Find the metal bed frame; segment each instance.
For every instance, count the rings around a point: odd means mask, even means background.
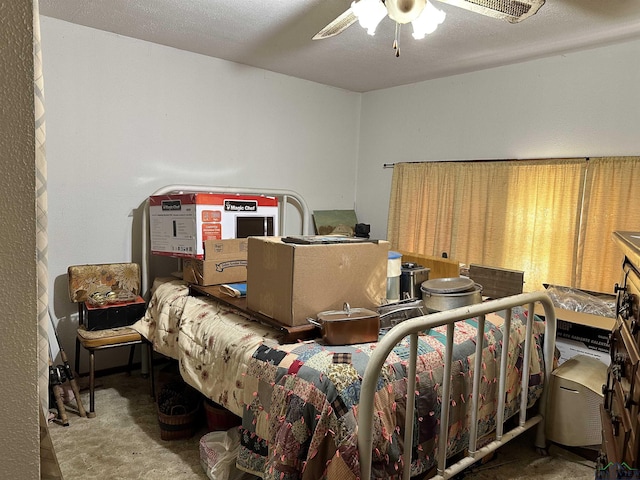
[[[534,304],[539,301],[544,308],[546,321],[544,347],[544,389],[539,402],[539,413],[526,419],[527,395],[521,395],[519,425],[504,433],[504,403],[509,335],[504,335],[499,382],[499,400],[496,423],[495,440],[481,448],[477,448],[477,402],[481,370],[480,366],[482,342],[476,342],[476,351],[473,384],[471,427],[468,455],[446,469],[446,448],[448,437],[449,402],[442,403],[436,480],[450,478],[530,428],[538,426],[535,444],[540,449],[546,450],[546,439],[544,429],[544,419],[555,348],[556,318],[552,302],[545,292],[534,292],[490,301],[406,320],[392,328],[381,340],[370,359],[363,378],[358,415],[358,445],[362,480],[370,478],[372,454],[373,399],[380,371],[387,357],[395,345],[406,336],[410,336],[410,354],[407,378],[407,392],[415,391],[415,381],[418,333],[442,325],[447,325],[447,335],[444,362],[443,398],[450,398],[454,324],[458,321],[479,316],[478,331],[484,333],[485,315],[492,312],[505,311],[504,331],[510,331],[512,307],[528,305],[522,389],[525,393],[528,388],[529,367],[533,337],[532,328]],[[158,195],[187,192],[220,193],[275,196],[279,199],[280,211],[280,232],[285,232],[287,205],[293,205],[300,213],[302,234],[310,234],[310,212],[304,199],[294,191],[278,189],[253,188],[174,184],[157,189],[152,195]],[[142,295],[148,295],[152,280],[149,265],[150,255],[149,232],[149,199],[145,202],[142,224]],[[411,445],[413,430],[414,402],[407,402],[404,444]],[[404,461],[403,476],[405,480],[410,478],[411,461]]]
[[[535,446],[546,452],[545,415],[555,347],[556,319],[553,305],[547,294],[541,291],[516,295],[469,306],[409,319],[393,327],[380,341],[369,360],[362,382],[358,415],[358,445],[362,480],[371,478],[373,409],[374,396],[381,369],[387,357],[397,343],[406,336],[410,336],[410,355],[407,376],[407,392],[414,392],[416,384],[416,366],[418,333],[442,325],[447,326],[442,393],[442,399],[450,399],[454,326],[457,321],[478,317],[478,336],[476,346],[472,392],[470,433],[467,456],[447,468],[446,463],[450,401],[442,401],[438,450],[436,480],[450,478],[537,424]],[[512,308],[526,305],[528,309],[518,425],[505,433],[505,394],[507,357],[509,352],[509,335],[503,335],[503,344],[501,357],[495,439],[481,449],[477,447],[477,435],[478,395],[480,382],[485,314],[505,311],[504,332],[510,332]],[[544,386],[537,413],[527,420],[527,397],[531,352],[533,345],[534,304],[539,301],[544,308],[546,324],[543,350],[544,362]],[[412,445],[415,402],[407,401],[404,439],[405,451],[412,451],[405,446]],[[405,457],[402,479],[410,479],[411,459]]]

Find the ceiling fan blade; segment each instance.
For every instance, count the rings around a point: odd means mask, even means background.
[[[487,16],[506,20],[512,23],[518,23],[535,14],[545,2],[545,0],[438,0],[439,2],[452,5],[478,13]]]
[[[324,39],[337,35],[357,21],[357,18],[350,7],[349,8],[326,26],[311,39],[315,40]]]

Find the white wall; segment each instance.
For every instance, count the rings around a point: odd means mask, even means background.
[[[383,163],[438,160],[507,159],[625,155],[640,155],[640,63],[640,41],[628,43],[436,80],[363,94],[362,105],[357,187],[357,218],[372,224],[372,236],[386,239],[388,207],[392,169],[383,169]]]
[[[237,64],[124,37],[44,17],[41,22],[46,102],[49,215],[49,268],[52,302],[65,349],[71,357],[76,320],[66,292],[66,268],[72,264],[137,260],[139,207],[149,195],[164,184],[204,184],[243,187],[279,188],[297,191],[306,199],[310,209],[354,209],[355,172],[361,95]]]
[[[0,158],[2,162],[2,174],[0,178],[0,193],[3,203],[0,213],[0,274],[2,289],[0,300],[0,349],[4,363],[0,373],[0,384],[5,388],[0,413],[0,451],[2,455],[1,478],[40,479],[39,458],[39,409],[37,355],[37,300],[35,156],[34,77],[32,14],[33,2],[29,0],[2,3],[0,19],[0,103],[2,110],[0,117]]]

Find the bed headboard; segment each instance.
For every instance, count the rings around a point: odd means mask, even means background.
[[[190,185],[175,184],[165,186],[150,194],[150,196],[157,195],[174,194],[186,192],[252,195],[266,195],[278,198],[279,208],[279,231],[284,232],[287,225],[287,206],[293,206],[299,215],[301,234],[310,234],[310,216],[309,209],[303,197],[297,193],[290,190],[261,188],[216,186],[204,185]],[[144,207],[142,226],[142,280],[141,289],[142,295],[147,296],[151,283],[149,264],[150,258],[149,217],[149,201],[147,197]]]
[[[398,250],[402,255],[402,261],[416,263],[430,269],[429,276],[430,279],[441,278],[456,277],[460,275],[460,263],[451,259],[408,252],[406,251]]]

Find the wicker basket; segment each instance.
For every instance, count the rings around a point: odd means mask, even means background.
[[[162,440],[172,440],[191,438],[199,427],[200,411],[200,406],[190,412],[186,412],[186,408],[180,405],[171,408],[171,414],[164,414],[158,410],[158,420],[160,428],[160,435]]]
[[[156,402],[161,435],[162,440],[170,440],[190,438],[202,424],[202,397],[200,393],[180,379],[176,379],[163,385],[158,392]]]
[[[204,405],[207,423],[209,431],[213,431],[228,430],[233,427],[241,425],[242,419],[216,403],[208,399],[205,399]]]

